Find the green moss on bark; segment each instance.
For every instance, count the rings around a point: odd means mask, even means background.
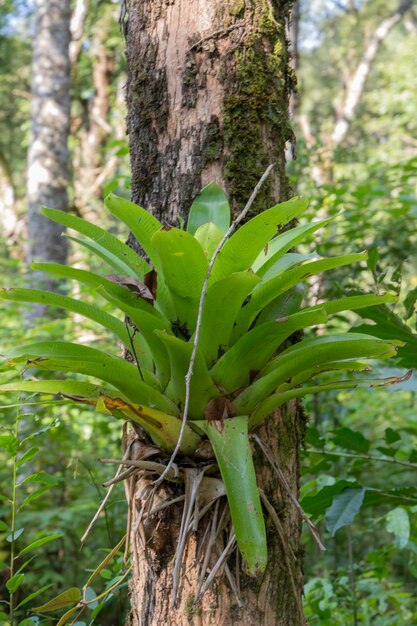
[[[259,0],[251,6],[255,15],[254,27],[246,33],[240,44],[233,53],[234,72],[224,77],[226,95],[223,108],[224,122],[224,136],[229,155],[225,168],[225,176],[228,182],[229,191],[238,206],[243,206],[247,200],[251,191],[271,160],[280,163],[285,142],[292,138],[292,131],[287,118],[288,93],[289,83],[293,84],[288,69],[288,55],[282,19],[278,19],[283,3]],[[276,199],[272,197],[272,187],[270,179],[264,186],[253,209],[253,214],[266,207]],[[282,178],[282,188],[286,191],[286,180]]]

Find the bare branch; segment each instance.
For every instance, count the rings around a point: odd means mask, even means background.
[[[374,61],[381,45],[393,28],[412,7],[414,0],[402,0],[394,14],[382,20],[376,29],[365,50],[363,56],[356,69],[346,91],[345,101],[338,118],[331,136],[331,140],[334,146],[341,144],[347,134],[355,112],[364,90],[365,84]]]

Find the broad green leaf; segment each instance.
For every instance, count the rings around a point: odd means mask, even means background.
[[[70,396],[75,396],[89,398],[98,398],[100,393],[111,394],[112,389],[82,381],[58,379],[60,380],[20,380],[16,382],[0,385],[0,392],[29,392],[51,394],[60,394]],[[113,393],[117,393],[114,389]]]
[[[331,217],[324,220],[295,227],[279,235],[270,241],[254,261],[252,269],[261,276],[284,254],[303,240],[306,236],[327,225],[335,217]]]
[[[397,442],[401,440],[401,435],[395,430],[389,427],[385,429],[385,433],[384,438],[388,445],[390,445]]]
[[[279,385],[298,373],[313,367],[336,361],[342,361],[359,358],[387,358],[395,355],[398,343],[379,340],[365,335],[347,334],[349,335],[327,335],[305,340],[287,349],[274,359],[270,363],[260,374],[257,380],[233,401],[239,413],[252,412],[258,403],[266,398],[277,389]]]
[[[112,303],[118,306],[122,303],[154,315],[158,317],[161,315],[151,304],[128,289],[92,272],[64,265],[53,263],[32,263],[31,267],[35,270],[42,271],[58,278],[69,278],[94,289],[96,289],[98,294]]]
[[[326,512],[326,528],[333,537],[337,531],[344,526],[351,525],[355,517],[361,508],[365,494],[365,489],[346,488],[343,492],[334,497],[331,505]]]
[[[255,576],[262,574],[265,570],[267,563],[267,551],[265,526],[256,479],[248,433],[248,416],[240,416],[219,421],[208,420],[196,422],[197,426],[207,435],[212,445],[226,490],[234,530],[236,535],[237,543],[243,559],[245,569],[248,575]]]
[[[297,197],[277,205],[259,214],[247,222],[236,231],[226,243],[216,259],[211,277],[211,283],[223,278],[232,273],[247,270],[251,265],[268,242],[277,234],[278,230],[303,212],[308,207],[308,201],[304,198]]]
[[[31,366],[47,370],[79,373],[94,377],[109,383],[128,397],[131,401],[141,403],[169,413],[178,414],[178,409],[168,398],[145,382],[141,380],[140,375],[135,365],[119,357],[109,355],[103,352],[87,346],[66,342],[40,342],[23,347],[10,353],[9,358],[10,362],[18,362],[27,361]],[[153,379],[148,371],[149,380]]]
[[[159,316],[154,315],[144,310],[141,310],[127,304],[122,303],[108,293],[107,299],[117,305],[131,320],[148,346],[156,367],[156,373],[162,389],[165,387],[169,380],[170,374],[170,369],[169,358],[166,349],[160,339],[154,332],[156,329],[165,331],[171,333],[170,325]],[[101,289],[97,290],[100,294]]]
[[[9,579],[6,583],[6,587],[10,594],[14,594],[18,589],[23,581],[25,574],[17,573]]]
[[[302,313],[297,313],[289,317],[265,323],[254,328],[245,334],[220,358],[210,372],[214,382],[231,392],[245,386],[249,385],[251,376],[261,370],[283,342],[293,333],[308,326],[324,323],[327,321],[327,316],[323,310],[318,309],[312,312]]]
[[[86,236],[98,246],[103,249],[116,258],[124,265],[130,269],[129,273],[140,278],[151,269],[143,258],[138,255],[128,246],[111,233],[81,218],[60,210],[43,208],[42,213],[47,217],[61,224]]]
[[[213,223],[208,223],[206,224],[202,224],[197,230],[194,235],[195,239],[199,242],[208,260],[212,260],[211,259],[217,247],[225,234]]]
[[[77,603],[81,600],[82,596],[80,589],[74,587],[65,591],[54,598],[48,602],[40,606],[33,608],[33,611],[40,612],[50,612],[58,610]]]
[[[215,183],[208,183],[199,193],[196,197],[191,207],[188,218],[187,225],[187,232],[194,235],[199,227],[208,223],[212,223],[218,227],[224,234],[230,226],[231,212],[229,202],[225,193],[221,187]]]
[[[261,424],[273,411],[292,399],[304,397],[308,395],[316,394],[331,390],[336,390],[362,388],[371,388],[381,386],[386,386],[391,384],[396,385],[399,380],[396,376],[383,379],[370,379],[354,378],[350,380],[338,380],[331,382],[327,382],[311,386],[292,388],[295,384],[287,385],[289,389],[285,391],[279,391],[258,404],[250,417],[249,426],[252,431]],[[356,451],[364,452],[367,446],[369,450],[369,442],[358,433],[354,433],[357,437],[352,436],[349,440],[347,435],[339,440],[338,445],[342,445],[341,440],[346,444],[342,447],[356,446]],[[352,369],[352,362],[348,362],[343,364],[343,369],[347,371],[360,371],[359,366],[356,370]],[[360,363],[362,371],[364,368]]]
[[[382,338],[398,339],[406,344],[398,350],[398,366],[410,369],[416,368],[417,362],[417,334],[412,332],[411,328],[404,323],[386,304],[381,306],[363,309],[361,311],[361,317],[370,319],[375,323],[371,325],[365,324],[355,328],[355,332],[364,333]]]
[[[155,255],[153,245],[151,241],[153,234],[161,229],[162,225],[153,215],[141,207],[124,198],[119,197],[113,194],[109,194],[104,200],[104,204],[111,213],[126,224],[131,232],[153,263],[155,264]]]
[[[64,236],[68,239],[79,244],[88,250],[94,255],[98,256],[103,260],[114,270],[119,274],[125,276],[130,276],[136,278],[142,277],[142,275],[137,273],[115,255],[110,252],[106,249],[95,242],[72,236],[65,234]]]
[[[8,530],[9,527],[8,526],[3,520],[0,520],[0,532],[4,532]]]
[[[184,407],[185,395],[185,377],[189,369],[190,359],[193,347],[192,342],[186,342],[174,336],[168,334],[162,331],[154,331],[164,344],[169,354],[171,370],[171,379],[166,391],[167,395],[177,403],[181,405],[181,411]],[[204,416],[204,411],[209,400],[219,396],[220,394],[209,375],[204,359],[200,351],[197,350],[190,390],[189,418],[200,419]]]
[[[329,362],[319,365],[297,372],[283,383],[279,384],[278,392],[289,390],[311,379],[326,373],[333,372],[347,372],[351,373],[356,372],[369,372],[373,369],[366,362],[351,360],[335,362]]]
[[[316,306],[303,309],[304,311],[309,310],[314,310],[318,308],[324,308],[329,315],[346,311],[354,311],[368,307],[380,305],[386,303],[393,303],[398,301],[398,297],[393,294],[384,294],[380,295],[370,294],[363,294],[359,295],[351,296],[335,300],[328,301]],[[392,339],[396,337],[388,337]]]
[[[251,299],[245,307],[243,307],[237,319],[233,337],[234,341],[244,334],[259,312],[275,299],[299,283],[312,275],[318,274],[339,267],[352,264],[366,259],[366,252],[364,253],[350,254],[337,257],[315,260],[307,262],[273,278],[260,282],[253,291]]]
[[[48,589],[54,585],[52,583],[47,585],[43,586],[23,599],[24,600],[17,605],[16,609],[18,609],[24,606],[47,590]],[[22,622],[18,625],[21,626]]]
[[[162,269],[163,278],[172,295],[178,321],[187,327],[187,331],[191,334],[194,330],[197,316],[198,306],[203,284],[208,268],[208,261],[200,245],[192,235],[179,229],[173,228],[168,230],[161,230],[155,233],[152,238],[152,244],[159,260],[158,266]]]
[[[141,425],[150,436],[155,444],[170,452],[174,450],[179,437],[182,421],[180,417],[162,412],[143,405],[128,403],[118,398],[114,398],[101,396],[97,406],[98,410],[105,411],[116,417],[130,420]],[[200,438],[188,425],[185,431],[180,450],[182,454],[189,455],[193,453],[200,442]]]
[[[301,283],[292,288],[271,301],[270,304],[265,307],[256,319],[256,325],[259,325],[265,322],[274,320],[283,317],[288,316],[300,311],[303,300],[308,290],[306,285]]]
[[[64,309],[90,319],[100,325],[114,333],[123,343],[129,350],[130,344],[125,324],[115,317],[104,311],[98,307],[70,297],[42,290],[21,288],[19,289],[0,289],[0,299],[10,300],[18,302],[39,303],[48,306],[60,308]]]
[[[369,450],[371,443],[368,439],[364,437],[361,433],[346,427],[342,427],[334,431],[333,443],[337,445],[346,449],[361,453],[367,454]]]
[[[199,339],[199,348],[204,355],[209,366],[218,358],[220,353],[228,348],[231,335],[236,317],[246,297],[259,281],[258,277],[251,271],[230,274],[229,276],[216,282],[208,289],[204,303],[201,328]]]
[[[341,494],[345,489],[356,490],[360,489],[360,485],[358,483],[344,480],[340,480],[332,485],[328,485],[322,488],[313,495],[307,495],[303,497],[300,503],[305,512],[310,515],[315,519],[324,514],[329,507],[330,507],[335,496]]]
[[[397,548],[402,549],[407,546],[410,536],[410,521],[408,513],[403,507],[397,507],[389,512],[386,517],[386,530],[394,535]]]
[[[62,537],[64,535],[60,534],[53,534],[46,537],[44,537],[33,542],[20,551],[17,558],[18,558],[39,547],[45,544],[54,540]]]

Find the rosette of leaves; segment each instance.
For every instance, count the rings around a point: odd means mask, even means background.
[[[302,308],[304,282],[313,275],[367,259],[364,252],[329,258],[291,253],[292,248],[330,220],[319,221],[281,231],[307,208],[308,200],[297,197],[268,209],[248,221],[231,235],[215,259],[204,300],[199,339],[190,390],[188,418],[178,453],[189,459],[207,438],[214,452],[224,484],[238,546],[249,576],[264,572],[267,560],[266,533],[250,445],[250,432],[257,428],[272,412],[289,399],[324,390],[370,384],[376,381],[341,379],[341,372],[358,372],[369,369],[365,359],[384,359],[394,355],[400,342],[359,334],[321,334],[287,347],[286,340],[297,331],[325,324],[329,315],[395,301],[395,296],[364,294]],[[231,218],[228,200],[219,186],[210,184],[199,193],[191,208],[186,230],[164,226],[142,207],[110,194],[104,202],[110,213],[125,224],[139,242],[148,260],[144,259],[114,235],[80,218],[54,209],[43,208],[44,215],[81,235],[71,238],[98,256],[110,270],[110,276],[58,264],[34,263],[33,268],[57,278],[70,279],[90,288],[98,301],[94,304],[64,295],[33,289],[5,289],[0,294],[3,299],[49,305],[81,315],[111,331],[137,361],[132,363],[117,355],[121,348],[115,343],[114,354],[76,343],[44,341],[20,346],[8,355],[8,362],[55,372],[85,375],[86,379],[26,380],[1,386],[1,390],[57,394],[95,406],[96,410],[139,424],[154,444],[169,454],[175,448],[181,428],[186,389],[185,378],[189,366],[202,288],[213,253],[229,227]],[[101,308],[103,300],[114,306],[114,315]],[[325,371],[328,377],[321,385],[314,379]]]

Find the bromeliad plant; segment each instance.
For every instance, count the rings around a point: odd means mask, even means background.
[[[267,561],[266,533],[251,451],[250,433],[287,400],[330,389],[376,383],[365,379],[340,379],[340,372],[359,372],[369,369],[362,359],[385,359],[395,354],[398,343],[361,334],[319,335],[286,348],[285,342],[294,332],[324,324],[331,314],[396,301],[395,295],[356,295],[302,309],[302,285],[311,275],[365,260],[367,253],[349,254],[329,259],[289,252],[298,242],[328,223],[328,219],[280,231],[305,211],[308,201],[298,197],[272,207],[248,221],[230,236],[214,260],[202,306],[201,323],[188,395],[185,380],[190,364],[203,285],[215,250],[230,225],[230,207],[224,192],[214,183],[202,189],[191,208],[186,230],[164,226],[143,208],[111,194],[104,202],[111,214],[126,224],[146,253],[149,263],[111,233],[78,217],[53,209],[43,209],[44,215],[86,237],[72,239],[93,252],[109,266],[114,275],[102,276],[92,272],[56,264],[35,263],[33,267],[59,279],[71,279],[89,287],[97,297],[97,305],[79,299],[34,289],[3,290],[0,295],[4,299],[48,305],[77,313],[110,330],[133,356],[135,363],[86,345],[46,341],[22,346],[7,356],[10,364],[26,364],[44,370],[82,374],[100,383],[73,379],[27,380],[1,386],[0,390],[59,394],[94,406],[98,410],[140,425],[154,444],[170,455],[178,443],[180,457],[193,457],[207,438],[212,446],[225,488],[237,543],[249,576],[264,572]],[[100,307],[99,297],[111,304],[120,316],[110,314]],[[318,385],[315,378],[325,372],[334,374],[332,380]],[[186,397],[188,401],[187,419],[179,441]],[[130,326],[119,318],[129,318]]]

